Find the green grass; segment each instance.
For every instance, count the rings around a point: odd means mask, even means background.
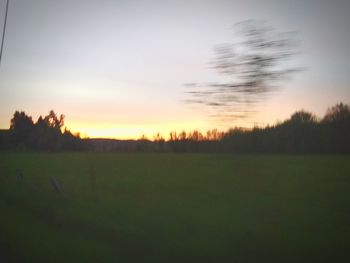
[[[41,154],[30,154],[0,153],[0,259],[5,258],[9,262],[350,262],[350,179],[350,156],[298,156],[170,154],[93,154],[89,156],[85,153]],[[49,176],[57,176],[65,189],[62,195],[55,193],[49,181]],[[18,183],[15,178],[16,168],[21,168],[25,179]],[[91,180],[92,172],[96,177],[95,187]]]

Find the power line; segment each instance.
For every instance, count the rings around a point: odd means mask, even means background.
[[[7,16],[8,12],[9,0],[7,0],[6,3],[5,15],[3,28],[2,37],[1,45],[0,54],[0,64],[1,64],[3,49],[5,36],[6,28]]]

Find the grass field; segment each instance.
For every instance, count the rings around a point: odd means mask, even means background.
[[[350,262],[350,156],[297,156],[169,154],[101,154],[94,153],[30,154],[0,153],[0,262],[45,262]],[[56,193],[49,181],[50,176],[58,177],[63,187],[63,194]],[[19,167],[23,173],[23,180],[16,180],[16,171]]]

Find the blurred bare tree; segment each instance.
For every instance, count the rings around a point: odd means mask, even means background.
[[[236,42],[227,44],[222,44],[215,47],[215,58],[212,62],[213,66],[223,77],[223,81],[219,83],[200,84],[194,83],[185,85],[190,89],[186,91],[190,96],[187,102],[193,104],[199,104],[206,107],[209,111],[210,116],[223,121],[229,121],[248,117],[252,113],[256,111],[256,104],[265,99],[267,95],[278,88],[282,79],[286,79],[290,74],[300,71],[301,69],[290,65],[290,58],[298,54],[298,43],[295,32],[278,33],[264,21],[248,20],[239,23],[234,26],[236,33]]]

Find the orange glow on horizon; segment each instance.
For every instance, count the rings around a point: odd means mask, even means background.
[[[67,127],[71,132],[76,133],[80,133],[81,138],[98,138],[117,139],[121,139],[125,140],[130,139],[140,139],[143,135],[148,139],[153,140],[155,136],[159,133],[160,136],[165,139],[169,139],[169,134],[174,131],[177,133],[184,131],[188,132],[192,131],[197,130],[205,134],[207,130],[211,130],[206,123],[199,121],[195,121],[190,123],[166,123],[150,125],[140,125],[134,124],[118,125],[98,123],[67,123]]]
[[[76,120],[66,120],[66,127],[74,133],[80,133],[81,138],[96,138],[119,139],[125,140],[130,139],[140,139],[143,135],[148,139],[153,140],[155,136],[159,133],[161,137],[166,140],[169,139],[170,132],[175,132],[178,134],[183,131],[187,133],[196,130],[200,132],[204,135],[207,131],[215,129],[219,131],[227,131],[231,128],[237,127],[248,128],[252,128],[255,126],[263,127],[267,125],[274,125],[279,121],[287,119],[294,112],[293,107],[288,108],[280,100],[279,103],[275,103],[265,108],[265,111],[260,112],[245,119],[237,120],[224,123],[216,123],[212,118],[211,120],[206,118],[199,119],[198,116],[193,116],[194,120],[192,122],[188,117],[186,120],[182,121],[177,120],[172,122],[167,122],[163,120],[146,122],[145,121],[135,120],[134,122],[128,123],[116,121],[110,121],[104,120],[101,122],[95,118],[94,120],[86,120],[82,121]]]
[[[58,107],[53,107],[57,114],[64,113],[67,117],[65,120],[65,127],[73,133],[79,133],[82,138],[99,138],[120,139],[124,140],[131,139],[140,139],[143,135],[147,138],[151,140],[159,133],[165,140],[169,139],[170,132],[175,132],[178,134],[183,131],[187,133],[192,132],[196,130],[205,135],[207,131],[215,129],[221,132],[225,132],[234,127],[251,128],[255,126],[263,127],[267,125],[273,125],[289,118],[296,111],[302,109],[308,110],[321,117],[326,109],[325,105],[312,108],[306,106],[310,103],[306,98],[304,101],[298,92],[295,96],[284,96],[282,93],[270,99],[269,103],[260,108],[260,111],[244,119],[228,121],[225,123],[216,121],[206,116],[205,113],[198,110],[188,110],[172,112],[168,112],[165,110],[154,112],[147,107],[143,107],[134,111],[129,112],[129,109],[122,111],[121,117],[110,113],[112,111],[107,108],[101,107],[91,113],[89,108],[82,108],[76,107],[61,109]],[[12,117],[13,111],[9,111],[8,116],[0,118],[0,129],[9,129],[9,121]],[[44,116],[47,111],[36,109],[32,112],[28,110],[24,109],[26,113],[36,121],[40,115]],[[331,105],[337,102],[336,98],[333,98]],[[139,114],[140,112],[144,115]]]

